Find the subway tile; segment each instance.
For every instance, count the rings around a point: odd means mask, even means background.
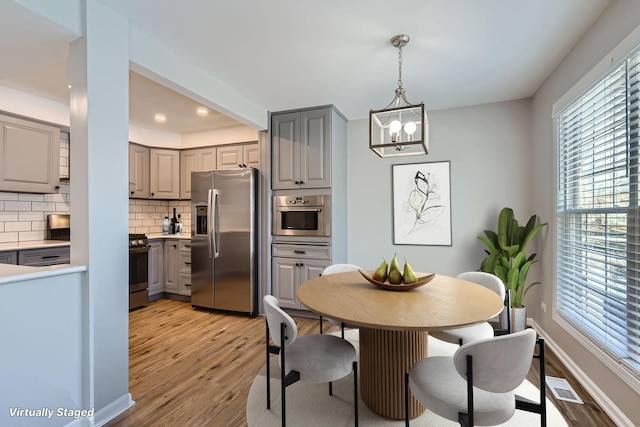
[[[20,193],[18,196],[18,200],[23,201],[31,201],[40,202],[44,200],[44,196],[45,195],[41,194]]]
[[[18,232],[4,232],[0,233],[0,242],[4,243],[9,242],[17,242],[18,240]]]
[[[156,207],[154,206],[143,206],[143,212],[156,212]]]
[[[0,192],[0,200],[18,200],[19,195],[17,194],[19,193],[12,193]]]
[[[142,226],[150,227],[154,227],[155,225],[155,221],[146,219],[142,221]]]
[[[31,231],[31,222],[23,222],[17,221],[19,222],[6,222],[5,225],[5,231],[8,232],[14,232]]]
[[[24,201],[15,201],[11,200],[13,201],[5,201],[5,210],[8,211],[31,211],[32,209],[32,202]],[[42,203],[40,202],[34,202],[34,204],[38,203]]]
[[[56,213],[70,213],[70,204],[68,203],[55,203],[55,209]]]
[[[18,240],[21,242],[25,241],[44,240],[45,238],[45,232],[43,231],[26,231],[22,232],[19,232],[19,236]]]
[[[44,201],[47,202],[66,202],[66,194],[63,194],[54,193],[50,194],[45,194],[44,197]]]
[[[130,218],[129,223],[129,227],[143,226],[143,221],[141,220],[131,220]]]
[[[37,211],[41,212],[54,211],[55,209],[55,203],[53,202],[31,202],[31,211]]]
[[[19,212],[18,215],[19,216],[18,220],[21,221],[44,221],[45,219],[45,214],[42,212]]]
[[[19,220],[19,216],[18,212],[8,212],[4,211],[6,212],[0,212],[0,221],[17,221]]]
[[[46,221],[32,221],[31,223],[31,227],[32,231],[37,231],[46,230]]]
[[[0,222],[0,233],[4,232],[5,231],[4,227],[5,229],[5,224],[4,222]]]

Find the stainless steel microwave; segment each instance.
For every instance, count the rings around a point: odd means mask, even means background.
[[[313,196],[275,196],[273,199],[273,235],[282,236],[330,236],[331,227],[330,224],[330,196],[326,195],[317,195]]]

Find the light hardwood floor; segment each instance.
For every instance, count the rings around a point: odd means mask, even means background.
[[[192,309],[189,303],[163,299],[130,314],[130,357],[129,388],[136,405],[106,425],[110,427],[132,426],[246,426],[245,405],[251,383],[265,361],[265,330],[264,319],[214,313]],[[584,401],[585,405],[555,402],[571,426],[591,426],[606,427],[615,425],[586,392],[570,375],[554,355],[547,351],[547,375],[567,378]],[[319,325],[317,319],[295,317],[301,334],[318,333]],[[534,361],[529,379],[537,384],[536,365]],[[325,321],[325,330],[337,330],[335,326]]]

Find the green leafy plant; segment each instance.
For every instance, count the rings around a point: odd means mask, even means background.
[[[528,291],[541,282],[526,283],[527,275],[531,266],[535,261],[536,254],[526,255],[525,248],[533,238],[548,223],[537,224],[538,215],[532,215],[525,226],[520,226],[511,208],[506,207],[501,210],[498,219],[498,233],[491,230],[484,230],[485,236],[477,236],[486,246],[487,257],[481,263],[481,271],[494,274],[502,280],[506,288],[510,290],[511,307],[522,307],[523,300]]]

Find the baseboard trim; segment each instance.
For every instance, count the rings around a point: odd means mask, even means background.
[[[94,427],[100,427],[112,420],[135,404],[131,397],[131,393],[126,393],[126,394],[108,404],[108,405],[96,412],[93,418]]]
[[[544,329],[531,318],[527,318],[527,324],[537,331],[539,335],[543,336],[545,341],[545,345],[549,347],[555,354],[558,358],[594,399],[613,421],[617,426],[624,427],[635,427],[635,424],[627,417],[621,411],[616,405],[590,378],[562,349],[553,339],[549,338]]]

